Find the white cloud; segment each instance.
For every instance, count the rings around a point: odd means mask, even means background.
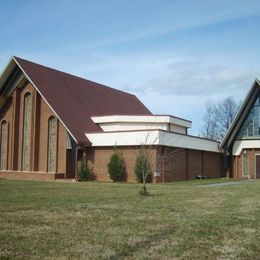
[[[211,65],[205,64],[201,61],[182,61],[169,64],[167,69],[164,70],[160,76],[153,79],[140,87],[161,93],[168,93],[185,96],[185,95],[204,96],[211,96],[217,94],[223,96],[232,95],[234,94],[238,97],[243,94],[250,84],[256,78],[257,74],[253,69],[245,68],[228,67],[216,65]]]

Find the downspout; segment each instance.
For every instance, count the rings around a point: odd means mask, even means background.
[[[165,157],[163,157],[162,160],[162,165],[163,179],[163,185],[165,182]]]
[[[190,179],[189,178],[189,149],[186,149],[186,180]]]
[[[202,172],[201,173],[203,177],[204,175],[204,151],[202,151]],[[207,177],[207,176],[206,175],[206,177]]]
[[[229,161],[227,155],[227,149],[228,148],[224,147],[224,168],[226,179],[229,179],[230,177],[230,168]]]
[[[75,152],[76,150],[75,159],[75,180],[78,181],[77,170],[78,166],[77,168],[78,164],[77,162],[78,156],[78,151],[79,147],[77,143],[76,145],[76,147]]]

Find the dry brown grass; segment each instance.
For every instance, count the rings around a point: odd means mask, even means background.
[[[70,183],[0,180],[0,259],[19,259],[42,258],[70,259],[74,258],[91,259],[254,259],[260,259],[260,182],[250,182],[235,186],[213,187],[200,185],[213,181],[198,181],[180,182],[164,185],[148,185],[151,196],[143,197],[138,194],[140,186],[131,184],[99,183]]]

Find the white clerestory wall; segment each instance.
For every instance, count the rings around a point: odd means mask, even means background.
[[[92,117],[92,120],[101,127],[104,132],[124,131],[143,130],[150,130],[157,129],[185,134],[187,134],[187,129],[191,127],[191,121],[190,121],[172,116],[160,115],[133,116],[112,115],[114,116],[108,116]]]
[[[92,120],[101,127],[104,132],[92,133],[86,133],[86,137],[89,139],[93,146],[115,146],[113,145],[124,146],[149,145],[159,145],[177,147],[215,152],[221,152],[218,148],[219,143],[214,141],[187,135],[187,128],[191,127],[191,121],[170,116],[103,116],[101,117],[92,117]]]

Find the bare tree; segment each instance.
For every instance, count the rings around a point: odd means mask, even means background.
[[[207,138],[215,140],[219,138],[217,131],[217,123],[215,119],[216,104],[212,103],[209,101],[207,101],[206,106],[206,110],[205,114],[203,118],[204,124],[202,132],[202,136]]]
[[[138,179],[142,184],[142,188],[140,192],[141,195],[145,195],[149,194],[147,192],[146,182],[147,183],[148,176],[151,176],[152,172],[151,171],[150,161],[149,150],[146,146],[142,145],[141,145],[139,149],[139,154],[137,155],[135,169],[135,173],[137,177],[138,175]]]
[[[225,134],[231,123],[237,112],[240,105],[240,103],[235,101],[233,97],[228,97],[221,102],[215,103],[207,101],[206,106],[206,111],[203,119],[204,123],[202,131],[202,136],[210,139],[217,140],[221,140]]]
[[[136,176],[139,176],[138,180],[142,183],[142,187],[140,193],[142,195],[148,195],[146,183],[151,181],[153,172],[152,171],[152,152],[155,148],[154,147],[158,138],[158,136],[154,137],[151,135],[153,131],[148,131],[145,135],[145,139],[141,141],[136,155],[136,161],[135,172]]]

